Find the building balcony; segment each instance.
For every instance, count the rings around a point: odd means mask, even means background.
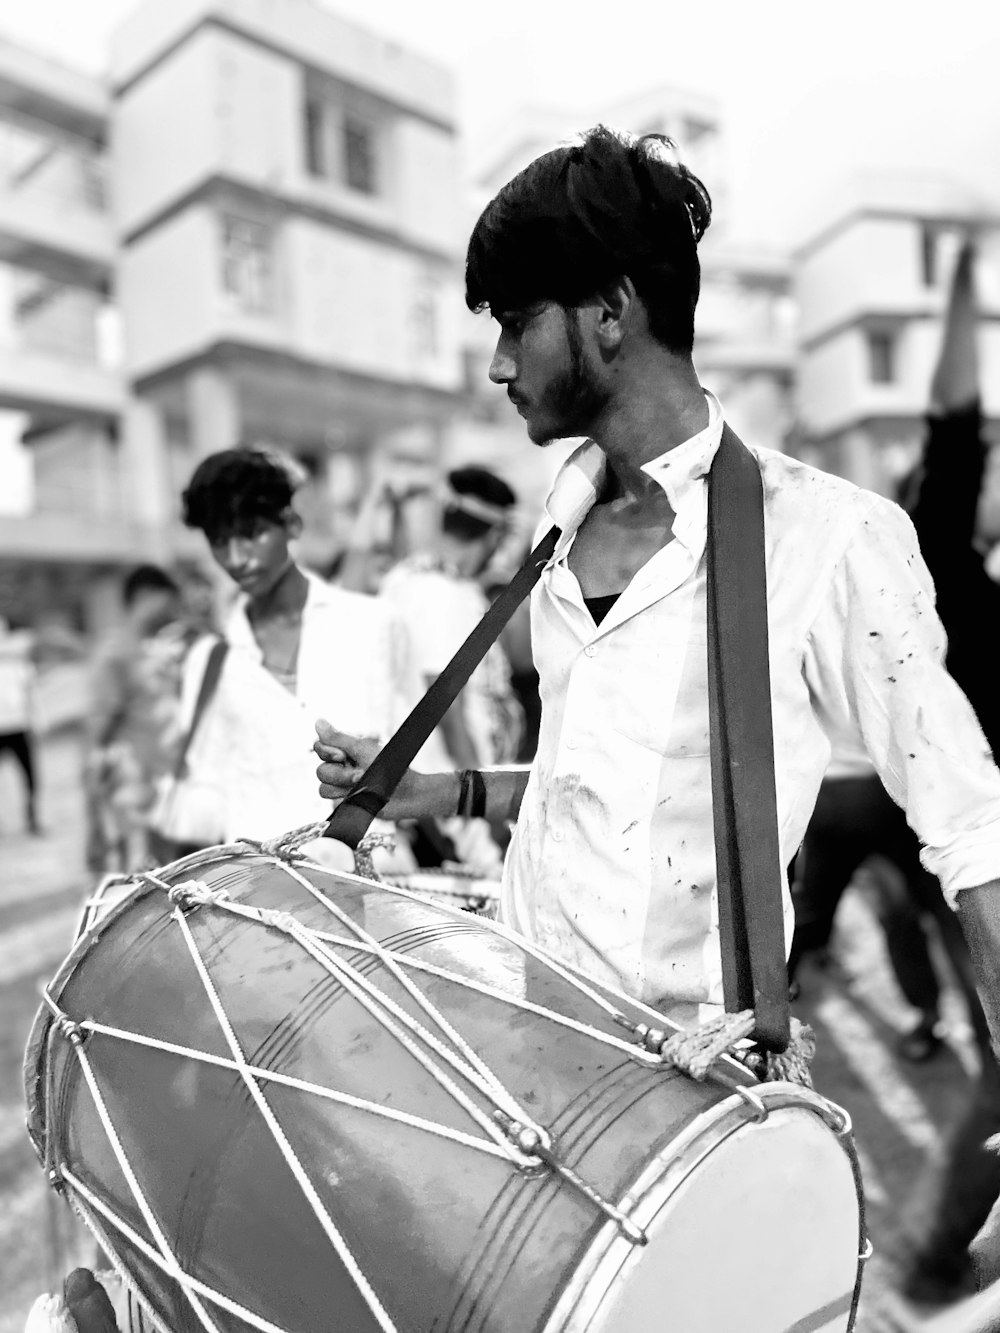
[[[94,142],[5,107],[0,112],[0,261],[44,272],[62,280],[105,289],[114,260],[115,242],[106,204],[106,176],[104,159]]]
[[[73,514],[61,510],[17,516],[4,515],[0,528],[0,559],[9,559],[54,562],[65,561],[101,564],[133,564],[146,547],[147,535],[140,525],[121,518],[104,518],[98,523],[88,514]]]
[[[124,408],[125,393],[122,379],[117,373],[92,362],[77,360],[42,350],[13,349],[0,345],[0,410],[20,411],[47,418],[63,419],[73,417],[116,419]]]

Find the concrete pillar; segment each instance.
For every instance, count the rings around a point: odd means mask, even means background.
[[[242,421],[238,390],[231,376],[225,371],[212,367],[202,367],[191,372],[187,379],[187,397],[189,436],[193,457],[196,461],[219,450],[236,447],[241,441]]]
[[[171,531],[177,511],[177,498],[170,463],[169,448],[162,411],[152,400],[136,397],[129,400],[122,420],[121,447],[122,481],[125,501],[124,514],[141,527],[148,541],[142,556],[161,562],[168,560],[172,549]]]

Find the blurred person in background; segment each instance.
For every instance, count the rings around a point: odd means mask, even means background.
[[[500,478],[483,467],[466,466],[447,473],[439,531],[433,545],[402,560],[383,578],[381,596],[405,622],[424,689],[430,686],[489,608],[484,582],[490,564],[507,535],[516,502],[514,491]],[[473,770],[516,761],[523,729],[523,713],[512,688],[510,665],[500,642],[494,643],[418,757],[417,767],[432,771],[442,766]],[[505,826],[490,827],[485,819],[445,820],[443,827],[462,863],[498,879],[509,832]]]
[[[977,339],[978,309],[975,285],[975,244],[970,236],[960,248],[948,301],[942,345],[932,378],[924,446],[920,462],[904,488],[903,501],[918,533],[922,553],[935,581],[938,613],[948,636],[947,667],[972,704],[994,759],[1000,758],[1000,685],[993,648],[1000,623],[1000,586],[987,574],[987,543],[982,540],[983,486],[989,449],[983,435]],[[929,1228],[915,1239],[903,1290],[913,1299],[931,1302],[947,1301],[970,1283],[973,1264],[969,1248],[1000,1194],[1000,1157],[983,1145],[1000,1130],[1000,1065],[986,1054],[970,1111],[953,1131],[936,1180],[936,1204]],[[1000,1231],[991,1245],[1000,1262]]]
[[[843,737],[834,740],[832,756],[795,866],[792,898],[795,911],[795,931],[788,961],[789,986],[797,997],[799,965],[806,956],[825,966],[837,908],[858,869],[876,857],[890,863],[888,872],[869,864],[876,914],[884,932],[888,957],[899,988],[917,1014],[913,1027],[900,1037],[897,1048],[902,1057],[917,1062],[931,1058],[943,1045],[940,1033],[942,986],[933,960],[928,929],[939,934],[968,1008],[971,1025],[983,1058],[990,1059],[990,1033],[979,1001],[969,952],[957,919],[945,899],[938,880],[921,865],[919,841],[908,825],[904,813],[887,794],[859,738]]]
[[[182,496],[183,522],[204,533],[212,558],[239,591],[221,629],[229,648],[218,685],[190,751],[189,768],[218,791],[222,839],[269,838],[330,814],[328,804],[317,798],[310,749],[315,718],[323,714],[341,717],[367,735],[387,738],[414,704],[418,691],[405,630],[389,605],[373,597],[328,584],[299,565],[291,548],[303,525],[292,499],[304,476],[290,459],[264,448],[235,448],[214,453],[200,462]],[[340,846],[322,838],[310,846],[310,854],[351,869],[353,862]],[[185,717],[191,714],[201,675],[193,664],[185,679]],[[379,855],[379,865],[414,866],[402,845],[394,857]]]
[[[121,623],[99,642],[92,659],[90,705],[86,726],[87,824],[87,865],[96,872],[129,871],[144,865],[148,858],[147,818],[155,800],[157,784],[169,772],[180,733],[179,704],[181,673],[188,640],[182,617],[180,591],[174,578],[160,567],[145,563],[127,574],[122,585],[124,615]]]
[[[14,630],[6,619],[0,615],[0,757],[8,753],[21,769],[24,786],[24,821],[27,831],[37,837],[41,832],[37,808],[37,784],[34,751],[32,694],[35,674],[35,642],[29,630]]]

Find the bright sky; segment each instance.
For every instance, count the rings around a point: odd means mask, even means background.
[[[463,122],[474,136],[503,120],[523,102],[580,108],[581,126],[596,107],[664,82],[719,96],[727,116],[733,207],[739,211],[739,230],[762,240],[782,241],[800,216],[852,166],[947,170],[1000,198],[1000,96],[997,92],[1000,7],[994,0],[763,0],[602,0],[501,0],[323,0],[337,13],[437,58],[456,69]],[[30,4],[5,6],[0,30],[68,62],[100,70],[110,32],[138,0],[32,0]]]

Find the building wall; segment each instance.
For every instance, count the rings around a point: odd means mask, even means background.
[[[277,198],[294,208],[321,209],[358,226],[392,232],[413,245],[457,254],[457,150],[453,134],[447,128],[410,116],[393,103],[259,45],[238,34],[210,27],[200,29],[121,95],[113,138],[119,226],[126,238],[217,175]],[[306,92],[361,111],[379,132],[380,189],[370,196],[308,173],[305,144]]]
[[[230,207],[204,204],[187,208],[127,247],[121,260],[119,289],[127,330],[128,373],[139,378],[202,353],[221,340],[237,342],[386,379],[457,391],[461,384],[461,284],[453,267],[380,242],[337,230],[306,217],[289,217],[273,224],[270,266],[260,282],[260,305],[255,309],[256,284],[243,295],[225,290],[225,219],[240,216]]]

